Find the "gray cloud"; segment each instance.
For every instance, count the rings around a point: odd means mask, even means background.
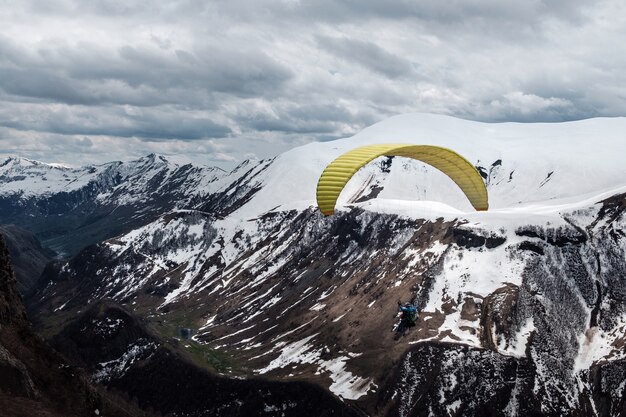
[[[44,105],[23,105],[16,109],[14,105],[0,107],[0,125],[17,130],[44,132],[66,135],[115,136],[124,138],[135,137],[145,140],[159,140],[170,139],[193,140],[225,137],[231,133],[231,129],[215,122],[206,117],[191,117],[183,112],[169,107],[129,109],[121,107],[92,108],[87,106],[56,106],[52,108]]]
[[[63,156],[66,151],[72,161],[104,160],[118,155],[111,146],[126,150],[120,153],[135,156],[146,152],[187,153],[215,162],[236,161],[250,155],[263,158],[300,144],[343,137],[388,116],[408,112],[434,112],[483,121],[558,121],[597,116],[623,116],[626,105],[626,65],[624,7],[621,1],[545,0],[513,3],[496,0],[471,0],[462,2],[350,0],[232,0],[226,1],[174,0],[155,3],[147,0],[50,0],[45,2],[25,0],[0,11],[0,153]]]
[[[443,2],[435,0],[423,0],[419,1],[403,0],[384,2],[376,0],[312,0],[290,1],[259,0],[254,2],[243,0],[232,0],[224,3],[210,3],[204,7],[205,11],[213,9],[219,4],[219,9],[247,20],[257,20],[259,15],[286,18],[299,21],[338,23],[348,22],[352,24],[365,20],[409,20],[432,21],[438,24],[456,24],[470,20],[481,21],[488,24],[504,21],[510,22],[514,26],[532,25],[550,18],[577,23],[584,19],[584,14],[587,9],[594,6],[597,1],[569,0],[544,0],[513,3],[496,0],[478,0]],[[198,10],[199,6],[197,2],[185,2],[179,11],[188,8]]]
[[[200,92],[206,97],[216,93],[222,93],[243,97],[274,94],[282,89],[284,84],[291,78],[291,71],[262,52],[256,51],[232,51],[212,46],[203,47],[196,55],[183,50],[165,51],[124,45],[115,50],[107,50],[97,45],[80,44],[73,48],[50,45],[30,57],[6,41],[0,44],[0,54],[13,60],[10,64],[0,63],[0,88],[12,95],[40,98],[68,104],[127,104],[151,106],[157,104],[185,104]]]
[[[327,50],[340,59],[347,60],[352,63],[356,62],[366,68],[390,78],[406,77],[411,76],[414,72],[411,63],[391,53],[371,42],[356,39],[338,38],[333,38],[326,36],[318,36],[316,39],[321,48]]]
[[[355,133],[358,127],[364,126],[374,123],[377,119],[370,114],[358,112],[354,113],[349,112],[346,108],[333,103],[317,104],[306,104],[280,103],[269,110],[250,107],[243,107],[234,117],[241,125],[253,131],[277,132],[291,134],[297,134],[339,138],[343,132],[344,135]]]

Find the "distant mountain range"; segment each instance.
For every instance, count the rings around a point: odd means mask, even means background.
[[[229,173],[212,168],[173,164],[157,154],[131,162],[72,169],[11,158],[0,166],[0,222],[25,226],[64,258],[48,266],[28,304],[40,331],[51,338],[72,334],[72,320],[84,320],[103,299],[139,315],[159,337],[181,339],[180,351],[211,372],[237,378],[261,377],[279,381],[308,381],[324,388],[362,414],[391,416],[452,415],[625,415],[626,341],[626,235],[625,231],[626,189],[625,141],[626,119],[597,119],[557,124],[486,124],[433,115],[404,115],[379,123],[350,138],[299,147],[270,160],[245,163]],[[354,176],[340,197],[337,214],[325,219],[315,207],[315,185],[325,165],[350,148],[380,142],[433,144],[454,149],[471,161],[483,176],[490,195],[490,211],[475,213],[461,192],[444,174],[418,162],[395,157],[377,159]],[[148,382],[149,377],[138,372],[143,360],[113,373],[60,342],[59,347],[85,363],[94,380]],[[418,324],[397,341],[391,331],[398,300],[415,302],[419,312]],[[106,361],[122,361],[138,351],[130,340]],[[191,329],[192,339],[182,339],[181,329]],[[107,314],[99,313],[98,319],[106,323]]]
[[[225,175],[221,169],[171,163],[165,157],[153,154],[138,160],[124,163],[116,162],[79,168],[70,168],[55,164],[47,164],[23,158],[9,158],[0,163],[0,218],[3,223],[12,223],[30,230],[35,233],[46,246],[65,256],[70,256],[86,246],[127,231],[150,220],[157,218],[160,214],[184,205],[198,196],[197,191],[206,190],[211,183]]]

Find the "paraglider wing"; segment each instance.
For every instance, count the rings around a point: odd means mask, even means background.
[[[395,144],[377,144],[356,148],[341,155],[329,164],[324,170],[318,182],[317,189],[317,200],[318,206],[324,215],[330,215],[334,213],[335,205],[340,193],[353,175],[362,167],[379,156],[398,156],[416,159],[434,167],[446,174],[459,186],[475,209],[481,211],[488,209],[488,199],[486,187],[481,176],[475,167],[459,154],[449,149],[437,146],[425,145]]]

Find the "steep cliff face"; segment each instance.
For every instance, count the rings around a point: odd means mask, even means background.
[[[398,368],[394,370],[394,383],[384,391],[379,400],[379,411],[389,416],[473,416],[542,416],[549,415],[541,411],[541,400],[535,396],[533,389],[535,385],[536,369],[531,360],[499,354],[491,350],[474,348],[456,344],[425,343],[412,348],[403,359]],[[562,415],[572,414],[575,410],[564,408]]]
[[[21,228],[14,225],[0,225],[0,234],[4,237],[12,262],[13,268],[17,281],[17,287],[21,294],[27,294],[36,284],[47,263],[53,259],[55,253],[42,247],[35,235]]]
[[[5,242],[0,235],[0,376],[0,408],[2,416],[11,417],[43,416],[50,417],[96,415],[100,414],[123,417],[141,416],[148,417],[148,415],[119,399],[100,392],[91,385],[78,369],[67,364],[64,359],[44,342],[32,333],[16,284]]]
[[[482,304],[483,334],[489,336],[481,343],[485,349],[474,349],[453,345],[417,346],[403,359],[395,385],[382,397],[394,401],[393,412],[403,416],[436,415],[526,415],[619,416],[626,415],[624,402],[626,374],[625,359],[626,324],[622,294],[626,272],[624,263],[625,245],[624,236],[626,195],[621,194],[602,201],[594,217],[585,222],[578,212],[566,217],[571,228],[535,227],[517,228],[516,235],[526,237],[517,247],[531,254],[521,272],[521,285],[494,294]]]
[[[25,325],[27,321],[24,307],[21,296],[17,289],[17,282],[13,270],[10,257],[8,251],[4,238],[0,235],[0,324],[7,326],[12,324]]]

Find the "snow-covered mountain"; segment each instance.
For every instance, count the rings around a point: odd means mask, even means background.
[[[74,168],[56,164],[48,164],[23,158],[11,157],[0,163],[0,223],[14,223],[33,231],[45,244],[63,255],[73,254],[88,245],[130,230],[154,219],[164,212],[186,204],[198,195],[198,190],[204,190],[226,173],[217,168],[175,163],[160,155],[151,154],[141,159],[124,163],[118,162]]]
[[[210,180],[196,179],[193,188],[182,187],[172,210],[149,223],[89,248],[48,274],[49,283],[30,303],[40,317],[54,317],[54,324],[73,317],[87,305],[107,297],[131,307],[168,335],[181,326],[197,330],[190,345],[220,351],[231,359],[233,375],[313,381],[372,415],[623,415],[626,367],[626,241],[624,212],[626,208],[626,118],[596,119],[556,124],[488,124],[423,114],[399,116],[370,127],[351,138],[303,146],[266,161],[244,164],[228,175],[209,172]],[[380,158],[357,173],[342,193],[336,215],[324,218],[315,207],[315,185],[325,165],[352,147],[385,142],[441,145],[455,150],[479,167],[489,190],[490,211],[475,213],[458,188],[443,174],[414,160]],[[398,300],[415,302],[419,311],[418,325],[397,341],[390,331]],[[116,201],[127,201],[121,189]]]
[[[612,192],[624,185],[626,142],[623,133],[626,122],[624,118],[592,119],[569,123],[535,124],[504,123],[500,124],[478,123],[444,116],[430,115],[406,115],[395,117],[369,127],[353,137],[324,143],[314,143],[294,149],[277,157],[257,181],[262,187],[258,194],[241,211],[241,215],[257,215],[270,210],[301,209],[315,204],[316,183],[323,168],[340,154],[359,146],[378,143],[400,143],[433,144],[453,149],[475,164],[483,174],[488,187],[491,211],[529,208],[531,212],[541,211],[539,207],[579,202],[586,197],[594,198],[603,192]],[[431,201],[444,203],[461,212],[471,211],[471,206],[456,185],[441,173],[422,164],[400,158],[388,172],[379,173],[384,160],[380,158],[378,167],[374,164],[359,171],[342,194],[339,203],[353,202],[380,186],[384,188],[376,195],[383,208],[387,206],[397,208],[386,200]],[[420,204],[411,209],[419,210]]]

